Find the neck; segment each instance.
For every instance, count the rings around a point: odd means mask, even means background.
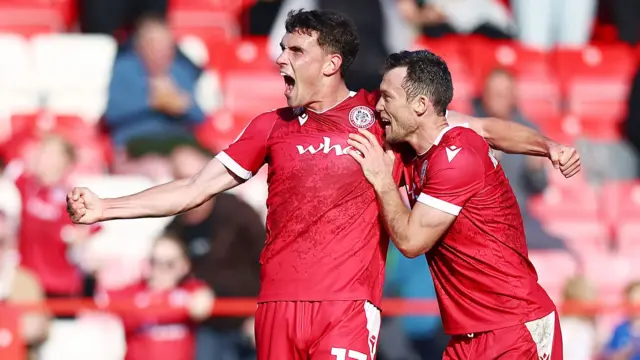
[[[430,119],[420,119],[418,122],[420,125],[415,133],[414,132],[407,141],[413,148],[418,155],[422,155],[428,151],[435,144],[438,137],[443,130],[449,126],[445,116],[436,116]]]
[[[349,95],[349,90],[343,80],[341,80],[332,84],[322,84],[316,93],[314,98],[319,100],[312,101],[304,107],[308,109],[317,112],[322,112],[335,106],[346,99]]]

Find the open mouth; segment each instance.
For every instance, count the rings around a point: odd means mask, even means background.
[[[386,130],[391,127],[391,121],[385,118],[381,117],[381,123],[382,127]]]
[[[288,97],[292,92],[294,88],[295,84],[295,80],[292,76],[287,74],[283,72],[281,72],[282,77],[283,76],[285,84],[285,88],[284,93]]]

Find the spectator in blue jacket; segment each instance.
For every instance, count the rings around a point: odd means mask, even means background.
[[[105,116],[105,122],[115,146],[120,149],[127,148],[130,155],[137,156],[147,153],[157,153],[166,154],[172,147],[167,148],[167,143],[172,143],[179,139],[181,143],[193,141],[192,128],[204,121],[205,115],[194,100],[194,92],[201,70],[179,51],[170,30],[162,17],[149,15],[142,18],[138,24],[134,37],[121,48],[114,64],[112,77],[109,89],[109,98]]]
[[[640,360],[640,315],[636,312],[630,314],[629,318],[617,326],[605,350],[606,359],[611,360]],[[640,303],[640,282],[633,282],[627,287],[626,292],[627,301],[630,306],[637,311],[638,306]]]

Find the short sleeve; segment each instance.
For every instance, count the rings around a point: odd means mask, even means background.
[[[427,168],[426,179],[417,201],[445,212],[457,216],[466,202],[481,190],[484,184],[484,164],[473,149],[462,146],[457,148],[443,146],[438,148],[431,158]]]
[[[247,180],[257,173],[265,162],[268,153],[267,146],[267,140],[275,123],[277,116],[275,112],[267,112],[253,119],[234,142],[225,150],[216,155],[216,158],[228,169],[240,178]]]

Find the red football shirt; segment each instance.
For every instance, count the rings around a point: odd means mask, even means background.
[[[483,138],[470,129],[458,126],[444,129],[433,146],[423,155],[417,157],[411,162],[410,196],[412,205],[419,202],[457,216],[456,220],[448,231],[426,255],[434,282],[445,331],[450,334],[464,334],[488,331],[526,322],[546,316],[556,308],[537,280],[536,271],[529,260],[522,219],[516,199],[499,163]]]
[[[82,287],[82,280],[81,273],[73,263],[69,261],[67,244],[64,239],[66,229],[74,226],[66,211],[66,194],[69,188],[63,185],[48,187],[41,185],[38,180],[26,173],[16,172],[15,183],[20,193],[22,204],[19,237],[19,249],[22,265],[35,273],[40,280],[46,292],[50,294],[69,295],[80,294]]]
[[[365,178],[359,165],[345,151],[349,133],[355,133],[360,128],[366,128],[382,140],[383,132],[375,112],[376,95],[361,91],[350,96],[332,108],[320,113],[305,109],[284,108],[265,113],[252,120],[238,139],[217,157],[228,169],[243,179],[248,179],[260,169],[263,164],[268,164],[267,239],[261,258],[261,290],[258,301],[369,300],[379,307],[381,299],[388,238],[379,219],[379,208],[374,190]],[[396,173],[399,179],[403,169],[399,162]]]
[[[195,355],[195,323],[191,321],[186,310],[186,306],[189,294],[206,286],[203,282],[190,277],[177,287],[169,291],[151,292],[144,281],[120,290],[99,295],[106,296],[107,300],[120,306],[130,304],[131,308],[141,308],[139,313],[128,311],[121,316],[124,329],[127,348],[125,360],[192,360]],[[145,314],[144,309],[148,307],[154,308],[165,307],[166,311]]]

